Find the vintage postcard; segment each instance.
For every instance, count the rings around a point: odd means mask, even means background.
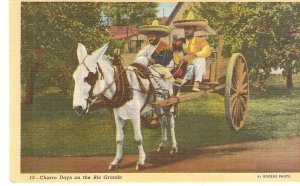
[[[10,5],[10,61],[11,111],[11,180],[15,182],[217,182],[300,182],[300,2],[271,2],[249,1],[245,2],[167,1],[118,1],[29,1],[11,0]]]

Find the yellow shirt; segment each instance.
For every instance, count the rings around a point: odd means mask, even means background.
[[[191,39],[190,41],[186,39],[186,44],[183,48],[184,52],[188,54],[193,54],[197,56],[198,57],[206,58],[210,56],[211,54],[211,49],[208,43],[205,39],[198,37],[193,37],[192,41]]]

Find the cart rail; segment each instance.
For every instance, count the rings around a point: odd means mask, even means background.
[[[221,84],[223,85],[219,85],[204,91],[203,90],[199,92],[188,93],[180,96],[175,96],[168,99],[157,101],[152,104],[152,105],[155,109],[158,108],[162,107],[167,106],[173,105],[183,101],[191,100],[196,99],[206,94],[215,92],[217,91],[225,88],[225,84]]]

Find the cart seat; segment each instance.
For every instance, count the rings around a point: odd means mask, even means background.
[[[214,62],[215,64],[217,54],[216,50],[212,50],[212,53],[210,57],[206,59],[206,70],[204,74],[203,79],[205,81],[209,81],[210,77],[210,72],[211,66]]]

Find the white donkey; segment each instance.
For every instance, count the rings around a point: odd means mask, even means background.
[[[108,47],[107,43],[101,48],[93,52],[92,55],[88,55],[85,46],[79,43],[78,46],[77,53],[79,64],[73,75],[75,82],[75,86],[73,100],[73,109],[80,115],[84,115],[89,111],[93,97],[101,94],[111,100],[116,91],[115,78],[114,74],[115,72],[110,58],[104,55]],[[142,91],[135,72],[131,66],[125,66],[126,74],[128,79],[130,90],[132,90],[132,99],[128,101],[123,105],[113,110],[116,126],[116,156],[109,166],[109,170],[117,169],[122,159],[123,153],[123,148],[124,136],[123,131],[125,120],[131,120],[133,127],[135,140],[137,144],[139,152],[139,158],[136,166],[136,170],[140,170],[144,166],[146,157],[143,147],[143,139],[141,129],[141,121],[140,116],[152,109],[151,103],[153,103],[153,94],[150,100],[146,98],[148,96]],[[172,147],[171,154],[177,153],[177,143],[175,137],[175,126],[174,117],[172,113],[172,108],[161,108],[154,110],[159,117],[162,128],[162,141],[157,150],[158,151],[165,150],[167,143],[167,125],[170,125],[172,140]],[[174,81],[172,77],[167,79],[158,78],[159,76],[159,69],[150,68],[153,77],[151,78],[157,99],[156,100],[166,99],[167,97],[166,93],[172,95],[173,93],[173,85]],[[145,87],[149,89],[151,83],[146,79],[142,79],[142,82]],[[148,103],[141,114],[140,111],[147,99]]]

